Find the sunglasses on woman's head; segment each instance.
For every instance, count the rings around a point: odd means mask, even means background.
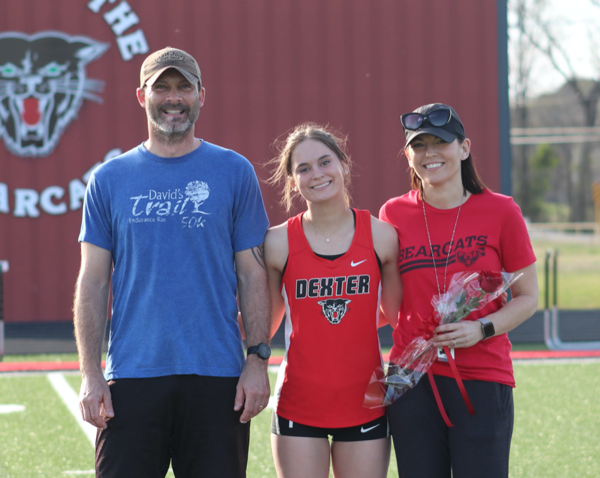
[[[401,122],[405,130],[416,130],[420,128],[426,120],[434,127],[441,127],[447,124],[450,120],[452,116],[451,110],[447,109],[437,109],[425,115],[413,112],[401,115]]]

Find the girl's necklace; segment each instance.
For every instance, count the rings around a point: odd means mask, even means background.
[[[425,207],[424,195],[422,195],[422,205],[426,228],[428,239],[434,270],[438,293],[441,297],[441,292],[438,277],[436,263],[433,252],[429,229],[427,219]],[[462,195],[461,198],[453,230],[450,243],[450,248],[448,252],[444,272],[444,294],[446,291],[446,277],[449,260],[452,249],[454,237],[460,213],[463,201]],[[464,197],[464,191],[463,194]]]
[[[326,235],[322,234],[318,228],[312,222],[311,225],[312,227],[317,234],[324,238],[325,242],[330,243],[331,241],[331,237],[335,236],[341,229],[347,220],[346,216],[344,219],[333,233]]]

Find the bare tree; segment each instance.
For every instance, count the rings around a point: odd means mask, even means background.
[[[510,0],[508,4],[511,36],[509,35],[510,46],[513,53],[510,65],[513,95],[513,126],[524,128],[528,126],[528,116],[529,110],[528,105],[530,84],[536,48],[529,38],[529,29],[526,24],[530,18],[539,16],[539,11],[545,8],[547,0]],[[520,145],[513,148],[513,158],[515,167],[513,167],[513,183],[515,187],[514,195],[523,212],[527,216],[531,214],[532,201],[530,183],[531,179],[530,174],[528,145]]]
[[[529,21],[523,23],[523,32],[534,46],[545,55],[553,67],[565,80],[576,96],[583,118],[583,126],[595,126],[598,118],[598,104],[600,100],[600,57],[597,50],[592,51],[592,60],[596,62],[598,73],[594,79],[583,79],[573,65],[569,56],[555,31],[556,25],[544,17],[544,9],[535,10],[531,9],[529,13]],[[583,143],[580,150],[575,177],[571,179],[573,183],[569,200],[570,210],[570,219],[574,221],[582,221],[590,218],[592,213],[592,186],[591,143]],[[595,5],[600,6],[600,0],[589,0]]]

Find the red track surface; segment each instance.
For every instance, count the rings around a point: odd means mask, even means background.
[[[0,362],[0,373],[5,372],[28,372],[73,371],[79,370],[79,366],[78,362]],[[511,359],[550,359],[573,358],[593,358],[600,357],[600,350],[577,351],[516,351],[511,353]],[[274,356],[269,359],[269,365],[280,365],[283,359],[283,356]],[[383,358],[386,363],[389,358],[389,354],[384,354]]]
[[[34,372],[57,371],[75,371],[79,370],[79,362],[0,362],[0,373],[5,372]],[[105,365],[103,361],[102,365],[103,369]]]
[[[574,351],[517,351],[511,352],[511,359],[547,359],[570,358],[593,358],[600,357],[600,350],[578,350]]]

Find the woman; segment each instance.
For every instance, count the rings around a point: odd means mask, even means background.
[[[271,181],[284,183],[284,202],[289,212],[294,195],[300,195],[307,205],[306,211],[269,230],[265,240],[265,257],[272,300],[272,335],[277,330],[285,312],[286,320],[286,354],[278,375],[275,394],[277,400],[272,419],[272,447],[278,477],[295,477],[328,478],[331,461],[335,478],[384,478],[387,474],[390,450],[389,430],[384,410],[363,408],[364,393],[374,369],[382,364],[377,331],[380,318],[380,305],[386,316],[396,319],[401,298],[401,286],[397,265],[398,241],[393,227],[371,216],[369,212],[350,208],[346,186],[349,182],[351,163],[343,148],[343,141],[322,127],[312,124],[299,125],[288,137],[276,161],[278,165]]]
[[[398,260],[404,291],[391,359],[398,357],[413,338],[421,321],[432,313],[431,297],[445,292],[453,274],[464,271],[501,270],[524,274],[511,288],[513,299],[502,308],[500,298],[457,323],[438,326],[434,331],[434,345],[451,347],[460,374],[476,414],[469,414],[445,355],[439,354],[432,368],[443,405],[454,427],[447,426],[440,413],[429,380],[423,379],[389,407],[388,412],[400,477],[457,478],[474,477],[507,477],[510,443],[513,424],[512,388],[514,381],[507,333],[532,315],[537,308],[538,290],[534,255],[520,210],[511,198],[494,193],[485,187],[476,172],[471,153],[471,141],[465,137],[463,125],[455,110],[445,104],[429,104],[401,117],[406,137],[405,154],[409,163],[413,190],[406,195],[389,200],[381,209],[379,217],[395,226],[401,246]]]

